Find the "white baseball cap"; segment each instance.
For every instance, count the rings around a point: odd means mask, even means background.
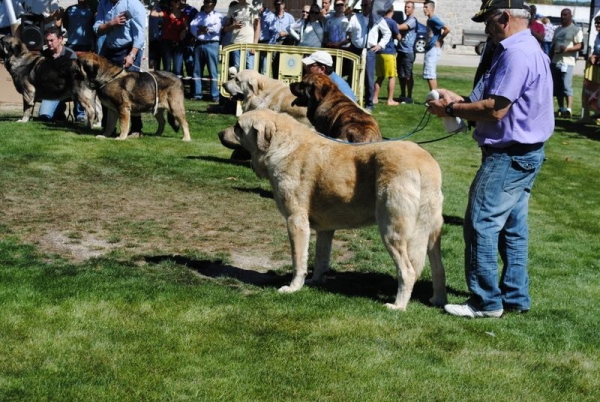
[[[306,65],[310,65],[316,63],[331,67],[333,66],[333,61],[331,56],[328,52],[324,51],[317,51],[308,56],[301,61]]]

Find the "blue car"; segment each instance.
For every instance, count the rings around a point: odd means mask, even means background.
[[[417,27],[416,31],[417,35],[414,46],[415,53],[425,53],[425,47],[427,43],[427,26],[417,21]],[[396,23],[401,24],[404,22],[404,13],[400,11],[395,11],[392,18]]]
[[[426,25],[417,22],[417,30],[416,28],[417,36],[415,42],[414,49],[415,47],[415,52],[420,53],[424,53],[425,51],[425,47],[427,43],[427,29]]]

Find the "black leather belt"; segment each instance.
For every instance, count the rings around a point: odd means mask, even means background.
[[[503,148],[493,147],[486,145],[481,147],[485,154],[498,153],[504,153],[509,155],[516,156],[523,155],[529,152],[537,150],[543,147],[544,143],[525,144],[515,143],[511,145]]]

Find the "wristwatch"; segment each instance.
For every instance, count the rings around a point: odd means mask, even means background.
[[[455,117],[453,113],[453,106],[455,103],[456,102],[451,102],[446,106],[444,110],[446,114],[452,117]]]

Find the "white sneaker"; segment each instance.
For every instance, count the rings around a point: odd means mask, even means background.
[[[503,309],[495,310],[488,311],[478,310],[472,306],[467,303],[463,304],[448,304],[444,306],[446,312],[452,315],[469,318],[500,318],[503,313]]]

